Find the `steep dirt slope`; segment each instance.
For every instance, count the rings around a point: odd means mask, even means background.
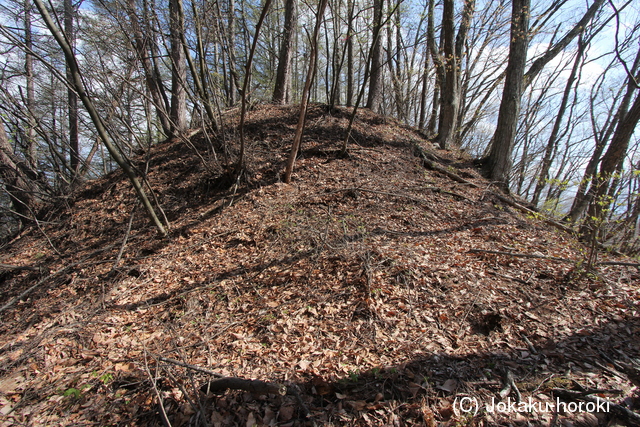
[[[525,400],[556,403],[551,389],[595,390],[612,402],[638,406],[637,390],[619,366],[640,357],[640,274],[635,267],[601,264],[596,274],[580,274],[586,250],[570,236],[514,209],[492,194],[493,189],[459,153],[435,151],[418,133],[365,111],[359,114],[348,159],[336,156],[347,120],[346,109],[329,114],[323,106],[313,106],[292,185],[278,182],[295,127],[297,109],[263,106],[248,114],[249,171],[237,185],[220,178],[222,136],[212,142],[199,133],[189,141],[166,141],[153,148],[147,176],[171,224],[171,238],[158,239],[121,172],[91,183],[43,222],[4,248],[0,263],[33,267],[37,270],[1,270],[0,403],[1,425],[161,425],[168,420],[174,425],[430,425],[549,423],[556,417],[595,426],[599,418],[583,410],[555,413],[542,406],[526,411],[491,412],[492,402],[515,402],[516,393],[500,396],[504,379],[511,377]],[[231,391],[205,395],[199,389],[213,377],[159,358],[163,357],[214,371],[221,375],[284,384],[298,396]],[[440,159],[438,165],[474,184],[453,181],[446,173],[429,170],[417,154],[416,144]],[[461,413],[460,400],[479,403],[479,412]],[[229,124],[223,138],[234,146],[237,132]]]

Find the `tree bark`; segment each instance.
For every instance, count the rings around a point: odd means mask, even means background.
[[[18,214],[18,219],[23,226],[31,217],[37,200],[35,196],[36,187],[33,182],[20,167],[20,161],[14,154],[13,148],[9,140],[2,120],[0,120],[0,174],[14,211]]]
[[[138,20],[135,8],[134,0],[127,0],[126,5],[126,12],[129,18],[132,35],[132,44],[143,70],[145,78],[145,82],[152,100],[162,131],[165,135],[169,135],[171,131],[171,127],[169,119],[168,110],[162,95],[161,88],[162,83],[158,81],[150,56],[150,44],[154,42],[148,34],[144,34]]]
[[[612,181],[616,179],[616,172],[622,163],[627,152],[630,140],[640,120],[640,94],[636,94],[635,101],[629,110],[619,122],[611,142],[602,159],[598,175],[593,184],[595,191],[590,203],[587,215],[587,219],[581,228],[581,235],[588,237],[592,237],[596,231],[600,221],[604,219],[603,215],[608,209],[611,203],[611,197],[606,197],[611,185]],[[630,88],[634,85],[633,79],[629,77],[628,84]]]
[[[27,125],[26,136],[27,142],[26,159],[29,165],[32,170],[37,170],[37,144],[36,137],[35,98],[33,56],[31,52],[33,51],[33,42],[31,22],[32,20],[32,6],[30,0],[24,0],[24,9],[25,45],[26,49],[25,56],[25,73],[26,93]]]
[[[80,154],[78,129],[78,100],[75,92],[71,87],[67,91],[68,111],[68,125],[69,139],[70,161],[70,165],[73,175],[77,175],[80,163]],[[74,20],[75,11],[73,6],[71,0],[64,0],[64,28],[65,34],[71,49],[73,50],[75,43]],[[67,80],[72,81],[72,72],[68,64],[66,66],[66,74]]]
[[[245,148],[244,126],[246,113],[246,105],[248,101],[247,95],[252,69],[252,64],[257,44],[260,31],[271,4],[271,0],[266,0],[255,28],[255,32],[252,44],[249,52],[249,56],[245,68],[245,74],[241,94],[241,111],[239,129],[240,127],[240,150],[237,162],[234,168],[234,175],[238,177],[244,168]]]
[[[179,0],[169,0],[169,10],[170,18],[169,22],[171,49],[170,50],[172,77],[170,116],[171,122],[171,135],[174,136],[181,134],[187,129],[186,104],[186,91],[185,86],[186,82],[187,68],[186,60],[182,41],[184,33],[184,26],[180,17],[180,4]]]
[[[372,54],[370,60],[371,64],[369,82],[369,89],[367,101],[365,107],[370,109],[375,112],[379,113],[382,95],[382,58],[380,34],[382,27],[383,0],[374,0],[374,20],[372,32]]]
[[[282,40],[280,48],[276,78],[272,101],[277,104],[285,104],[291,101],[291,64],[293,49],[294,34],[297,20],[296,11],[296,0],[286,0],[285,5],[285,14]]]
[[[355,0],[347,0],[348,4],[348,18],[347,41],[346,39],[347,47],[347,77],[346,100],[346,106],[350,108],[353,104],[354,84],[354,68],[353,45],[353,24]]]
[[[530,0],[512,0],[512,14],[510,36],[510,47],[503,92],[499,112],[497,127],[493,137],[488,157],[483,161],[485,169],[490,179],[497,182],[503,190],[508,191],[509,174],[512,162],[512,153],[514,144],[523,87],[523,80],[529,39],[528,28],[530,12]]]
[[[615,114],[611,120],[599,136],[594,128],[595,144],[595,149],[586,167],[581,181],[578,187],[571,209],[565,219],[571,222],[575,222],[579,220],[587,210],[595,194],[595,184],[597,181],[597,176],[598,164],[600,163],[602,154],[619,123],[627,113],[629,109],[635,89],[634,85],[627,85],[625,93]],[[640,66],[640,50],[636,56],[631,72],[636,72]]]

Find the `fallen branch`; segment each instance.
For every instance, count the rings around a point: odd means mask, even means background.
[[[575,260],[569,259],[550,256],[539,255],[533,254],[528,254],[508,252],[488,250],[476,249],[471,249],[466,253],[486,253],[491,254],[508,256],[525,258],[542,259],[554,261],[558,262],[562,262],[575,264],[576,262]]]
[[[27,289],[17,296],[13,298],[3,306],[0,309],[0,314],[12,306],[17,302],[23,299],[33,291],[37,288],[45,283],[48,283],[52,278],[57,276],[71,269],[84,264],[87,260],[89,258],[96,254],[104,251],[113,247],[112,245],[108,246],[108,247],[95,251],[90,255],[81,261],[73,263],[61,268],[45,277],[29,288]],[[93,262],[93,264],[105,263],[110,261],[105,260]]]
[[[267,382],[259,380],[250,380],[234,377],[225,377],[210,381],[201,387],[201,391],[205,392],[221,393],[229,389],[243,390],[258,395],[274,394],[281,395],[287,395],[287,387],[281,384]]]
[[[35,267],[29,266],[21,266],[6,264],[0,263],[0,269],[13,270],[24,270],[35,271],[39,271],[39,269]]]
[[[158,360],[184,367],[200,372],[205,373],[218,378],[225,378],[224,376],[212,370],[195,365],[190,364],[173,359],[167,358],[160,356],[156,356]]]
[[[640,263],[623,262],[611,261],[606,261],[604,262],[599,262],[595,265],[602,265],[621,266],[628,266],[633,267],[640,268]]]
[[[626,422],[627,425],[636,427],[640,426],[640,414],[634,412],[620,405],[613,403],[606,399],[595,396],[591,396],[584,392],[566,390],[555,388],[551,390],[554,396],[567,400],[579,400],[594,403],[597,408],[604,408],[604,411],[615,416],[618,420]]]
[[[476,249],[471,249],[466,253],[486,253],[491,254],[508,256],[525,258],[544,259],[552,261],[559,262],[570,263],[574,264],[578,261],[570,259],[557,257],[540,255],[532,254],[527,254],[508,252],[488,250]],[[622,262],[610,261],[605,262],[599,262],[595,264],[596,266],[607,265],[614,265],[629,266],[633,267],[640,268],[640,264],[634,263]],[[515,280],[521,280],[519,279],[514,279]]]
[[[525,213],[534,217],[539,218],[545,223],[566,232],[570,234],[574,234],[574,230],[558,222],[541,215],[542,214],[534,210],[526,207],[498,193],[490,191],[489,193],[497,198],[503,202]]]
[[[416,143],[414,146],[425,167],[443,174],[457,182],[465,184],[474,188],[481,188],[480,186],[438,165],[432,160],[430,158],[431,156]],[[496,192],[490,191],[488,193],[494,196],[503,202],[525,213],[536,217],[540,217],[545,223],[568,233],[573,234],[573,230],[569,227],[548,218],[542,217],[540,213],[532,209],[526,207]]]
[[[513,393],[514,397],[515,395],[516,403],[520,403],[522,401],[522,397],[520,392],[515,382],[515,379],[513,373],[509,368],[505,368],[502,378],[503,387],[499,393],[500,397],[504,399]]]
[[[216,372],[209,369],[161,356],[157,356],[158,360],[184,367],[216,377],[215,379],[202,386],[201,389],[204,393],[211,392],[219,393],[229,389],[237,389],[246,391],[257,394],[276,394],[283,395],[287,394],[287,389],[283,384],[271,383],[259,380],[250,380],[234,377],[226,377]]]

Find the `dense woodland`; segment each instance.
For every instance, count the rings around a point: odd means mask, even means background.
[[[2,50],[0,148],[3,236],[13,235],[23,225],[37,220],[43,207],[58,204],[80,183],[122,167],[161,235],[167,232],[153,200],[153,188],[145,187],[145,171],[134,167],[131,160],[166,138],[189,138],[190,129],[203,128],[213,145],[200,154],[232,179],[240,178],[247,165],[243,130],[244,120],[256,103],[300,104],[300,116],[283,179],[289,182],[303,133],[308,102],[351,107],[353,117],[364,107],[418,128],[442,149],[463,148],[473,155],[495,185],[519,195],[544,212],[575,225],[585,236],[636,254],[640,248],[639,148],[636,126],[640,118],[640,8],[635,1],[505,1],[321,0],[317,2],[229,0],[211,1],[111,0],[47,2],[41,0],[5,1],[1,4],[0,42]],[[227,144],[227,134],[238,129],[223,125],[222,114],[232,108],[240,109],[239,144]],[[344,136],[342,151],[349,152],[350,128]]]
[[[637,261],[601,246],[639,255],[640,6],[637,0],[542,1],[518,0],[319,0],[315,3],[292,0],[89,0],[85,1],[3,0],[0,4],[0,160],[2,240],[0,270],[0,425],[389,426],[640,425],[640,272]],[[547,404],[524,410],[491,411],[492,402]],[[604,403],[606,411],[559,409],[559,403]],[[475,412],[462,408],[460,398],[476,403]]]

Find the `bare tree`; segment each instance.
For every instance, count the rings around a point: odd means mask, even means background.
[[[248,100],[248,95],[247,93],[251,76],[253,60],[261,28],[269,10],[271,4],[271,0],[265,0],[260,16],[256,25],[255,32],[248,59],[245,68],[245,74],[241,94],[241,102],[240,131],[240,152],[234,170],[234,175],[239,177],[244,169],[245,151],[245,147],[244,126],[246,114],[246,108]]]
[[[73,51],[71,47],[66,39],[56,26],[48,11],[41,0],[33,0],[41,16],[47,27],[64,53],[65,61],[68,66],[72,80],[67,82],[76,92],[90,116],[93,123],[99,135],[111,156],[125,172],[133,186],[139,198],[161,235],[166,236],[167,232],[164,226],[157,216],[154,209],[134,171],[131,166],[122,155],[120,151],[114,143],[90,97],[86,92],[81,73]]]
[[[324,13],[328,0],[320,0],[316,16],[316,21],[312,38],[310,44],[309,64],[305,81],[305,85],[303,90],[298,121],[291,149],[283,176],[283,180],[286,184],[290,182],[295,162],[300,146],[307,112],[308,100],[310,91],[316,72],[316,66],[318,54],[318,38],[320,27],[322,23]]]
[[[382,60],[381,37],[380,37],[382,26],[383,4],[384,0],[374,0],[374,12],[372,34],[372,41],[371,54],[369,59],[371,63],[370,67],[369,84],[369,90],[367,100],[365,107],[377,112],[379,111],[380,107],[382,92]]]
[[[172,129],[171,134],[178,135],[185,131],[187,127],[186,88],[187,67],[183,42],[184,32],[184,23],[181,17],[181,2],[178,0],[169,0],[169,24],[171,47],[171,62],[172,78],[170,116]]]
[[[444,0],[443,15],[442,19],[444,46],[443,53],[444,57],[442,60],[444,69],[441,93],[441,110],[438,131],[438,142],[441,148],[448,149],[456,143],[456,133],[458,126],[458,112],[460,104],[460,66],[464,46],[475,6],[475,0],[466,0],[459,29],[456,36],[454,17],[454,0]]]
[[[296,12],[296,0],[285,0],[285,14],[283,32],[278,61],[278,65],[276,74],[276,78],[272,101],[278,104],[284,104],[289,102],[291,98],[291,64],[293,49],[294,34],[297,20]]]

